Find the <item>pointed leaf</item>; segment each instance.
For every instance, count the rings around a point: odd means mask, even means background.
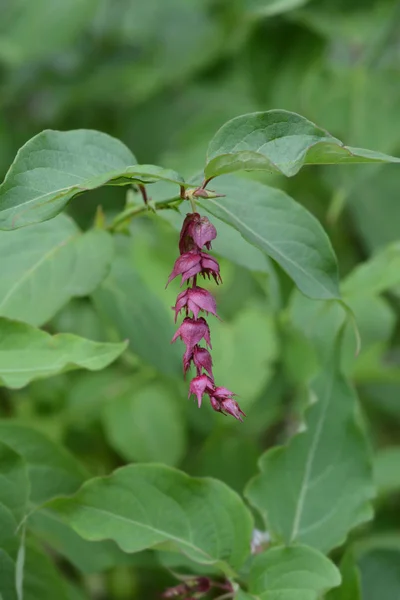
[[[207,564],[217,563],[222,568],[229,571],[229,566],[235,568],[241,565],[249,554],[252,528],[252,517],[238,495],[222,483],[215,480],[192,478],[177,470],[161,465],[131,465],[117,470],[110,477],[93,479],[82,487],[74,497],[53,501],[50,506],[57,512],[86,540],[112,539],[126,552],[137,552],[167,542],[196,562]]]
[[[39,326],[49,321],[59,309],[73,297],[87,295],[93,292],[104,278],[110,266],[113,254],[112,236],[105,231],[98,229],[82,233],[71,219],[64,215],[60,215],[54,221],[37,224],[26,229],[9,232],[0,231],[0,255],[7,256],[7,260],[3,261],[0,280],[0,315]]]
[[[250,570],[249,592],[254,595],[260,600],[317,600],[329,589],[339,585],[341,580],[339,571],[331,561],[315,550],[306,546],[297,546],[289,548],[278,547],[268,550],[262,554],[256,556]]]
[[[94,371],[106,367],[120,355],[126,347],[127,343],[97,343],[71,334],[60,334],[52,336],[46,332],[26,324],[0,317],[0,383],[11,388],[21,388],[33,380],[51,376],[64,371],[79,368],[83,368]]]
[[[373,494],[372,473],[367,443],[357,417],[357,399],[353,390],[339,372],[336,364],[337,358],[332,358],[312,386],[313,402],[305,414],[305,431],[292,438],[287,446],[275,448],[266,452],[260,460],[261,473],[250,482],[247,489],[247,498],[262,514],[269,530],[275,539],[286,543],[301,542],[326,552],[343,543],[349,531],[357,525],[371,518],[372,511],[369,501]]]
[[[19,151],[0,188],[0,229],[15,229],[27,225],[47,220],[57,215],[70,200],[78,194],[107,184],[120,185],[137,182],[150,183],[161,179],[183,185],[182,178],[174,172],[152,165],[136,165],[136,159],[130,151],[122,142],[104,133],[90,130],[74,130],[65,132],[46,130],[29,140]]]
[[[313,298],[330,299],[339,297],[337,265],[335,256],[328,237],[318,221],[304,208],[283,192],[260,183],[231,176],[222,178],[216,187],[220,193],[226,194],[226,198],[210,199],[201,202],[202,206],[210,213],[237,229],[245,239],[277,261],[304,294]]]
[[[234,118],[223,125],[211,141],[208,150],[205,177],[208,179],[216,176],[241,170],[265,170],[281,173],[289,177],[294,175],[306,164],[336,164],[386,162],[400,163],[400,159],[377,152],[344,146],[342,142],[307,119],[295,113],[283,110],[271,110],[266,112],[256,112]]]
[[[34,504],[42,503],[57,495],[74,493],[87,477],[87,473],[75,458],[71,455],[64,448],[59,446],[39,432],[11,420],[0,420],[0,439],[15,452],[23,458],[27,466],[30,485],[30,502]]]

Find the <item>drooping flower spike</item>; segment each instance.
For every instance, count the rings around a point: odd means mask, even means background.
[[[196,375],[189,384],[189,396],[194,395],[200,408],[204,394],[208,395],[213,409],[217,412],[232,416],[242,422],[245,415],[234,398],[235,394],[226,388],[216,386],[212,369],[212,358],[207,348],[199,345],[202,339],[211,350],[210,330],[207,321],[203,316],[199,316],[200,312],[217,316],[216,300],[211,293],[197,285],[197,279],[199,275],[209,278],[213,277],[217,284],[222,282],[218,261],[202,249],[211,250],[211,243],[217,236],[216,230],[207,217],[201,217],[197,212],[187,214],[183,223],[179,243],[180,254],[168,279],[167,285],[176,277],[181,275],[181,286],[186,282],[189,286],[178,295],[175,306],[175,322],[182,311],[186,314],[171,342],[175,342],[179,337],[186,347],[183,357],[183,369],[185,376],[193,363],[196,370]]]

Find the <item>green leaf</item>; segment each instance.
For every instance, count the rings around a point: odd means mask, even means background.
[[[57,215],[72,198],[78,194],[106,185],[123,185],[137,182],[148,183],[160,180],[170,181],[183,186],[182,178],[174,172],[152,165],[136,165],[136,158],[123,143],[107,134],[90,130],[74,130],[65,132],[46,130],[31,139],[20,149],[0,188],[0,229],[14,229],[49,219]]]
[[[25,460],[16,452],[11,448],[5,444],[3,439],[0,445],[0,543],[15,535],[19,524],[24,516],[26,511],[29,493],[29,482]]]
[[[361,589],[360,574],[351,551],[347,551],[341,561],[340,565],[340,569],[342,577],[342,582],[340,586],[328,593],[325,600],[362,600],[361,593]]]
[[[161,465],[131,465],[117,470],[109,477],[90,480],[74,497],[53,501],[51,505],[79,535],[88,540],[112,539],[126,552],[136,552],[168,542],[170,549],[181,551],[194,561],[204,564],[216,564],[226,571],[240,566],[249,554],[251,534],[253,525],[251,515],[235,492],[217,480],[192,478],[177,470]]]
[[[109,276],[96,291],[93,296],[96,307],[101,316],[117,331],[119,335],[129,339],[130,348],[147,363],[154,366],[159,371],[168,376],[178,376],[181,371],[181,357],[177,345],[171,346],[171,340],[175,332],[172,316],[172,310],[169,316],[167,307],[151,292],[128,259],[119,256],[114,260]]]
[[[64,448],[60,447],[39,432],[13,421],[8,420],[0,420],[0,439],[17,453],[22,456],[27,466],[30,485],[30,503],[39,504],[57,495],[74,493],[87,477],[87,473],[79,463]]]
[[[240,116],[229,121],[222,126],[211,141],[208,150],[205,171],[206,179],[241,170],[264,170],[278,172],[289,177],[296,175],[303,166],[309,164],[337,164],[387,162],[400,163],[399,158],[368,150],[344,146],[342,142],[304,117],[292,112],[281,110],[273,110],[265,112],[258,112]]]
[[[375,483],[380,494],[392,493],[400,490],[400,471],[399,467],[400,463],[400,446],[393,446],[391,447],[383,448],[376,453],[374,459],[374,465]]]
[[[29,516],[29,529],[42,541],[43,541],[60,554],[65,557],[81,572],[86,574],[93,573],[98,573],[109,569],[117,565],[131,564],[132,557],[121,551],[115,543],[109,540],[98,542],[90,542],[83,539],[71,528],[62,522],[58,515],[51,511],[47,510],[40,510]]]
[[[278,547],[270,549],[260,555],[256,556],[250,570],[249,581],[249,592],[255,595],[260,600],[318,600],[324,592],[339,585],[341,580],[339,571],[330,560],[315,550],[306,546],[298,546],[289,548]]]
[[[105,231],[98,229],[82,233],[71,219],[64,215],[60,215],[51,222],[41,223],[22,230],[11,232],[0,231],[0,254],[8,258],[3,262],[0,280],[0,316],[8,317],[39,326],[50,320],[59,309],[73,297],[88,295],[94,291],[107,274],[113,255],[112,236]]]
[[[59,334],[52,336],[46,332],[20,322],[0,317],[0,383],[11,388],[19,388],[23,387],[33,380],[51,376],[70,369],[83,368],[94,371],[104,368],[116,359],[126,348],[127,343],[103,343],[95,342],[69,334]]]
[[[185,426],[180,408],[177,402],[176,391],[170,390],[165,385],[153,384],[138,387],[133,379],[130,390],[105,405],[103,413],[103,423],[110,445],[128,461],[149,462],[158,462],[170,465],[175,465],[179,463],[185,450]]]
[[[283,192],[256,182],[235,177],[227,177],[220,180],[217,187],[219,192],[226,194],[225,198],[203,200],[201,204],[208,212],[237,229],[246,240],[273,258],[287,273],[303,293],[313,298],[339,298],[337,265],[335,256],[328,237],[317,220],[304,208]]]
[[[274,448],[263,455],[259,464],[261,473],[249,483],[246,494],[251,503],[260,511],[268,529],[275,540],[287,543],[299,542],[308,544],[326,553],[342,543],[352,528],[371,518],[372,512],[369,500],[373,496],[372,473],[368,448],[357,414],[357,399],[354,392],[337,368],[338,356],[331,356],[325,368],[320,373],[311,388],[311,405],[305,414],[305,430],[292,438],[286,446]]]

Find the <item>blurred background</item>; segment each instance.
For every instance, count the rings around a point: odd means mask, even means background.
[[[96,128],[123,140],[141,163],[159,164],[190,177],[203,169],[208,141],[226,120],[247,112],[277,108],[297,111],[348,144],[400,156],[400,2],[396,0],[28,0],[1,0],[0,5],[0,172],[3,177],[20,146],[43,129]],[[1,416],[18,418],[66,445],[95,474],[102,474],[129,461],[161,461],[184,469],[191,474],[218,476],[239,491],[255,472],[259,452],[286,439],[296,428],[305,399],[306,385],[318,361],[297,318],[291,283],[256,250],[246,260],[248,249],[238,247],[235,259],[226,259],[237,241],[220,225],[221,242],[214,245],[220,257],[224,285],[215,290],[222,322],[212,321],[215,373],[219,383],[239,393],[247,418],[243,426],[186,402],[187,386],[181,379],[180,348],[169,345],[174,329],[172,311],[178,285],[163,289],[177,254],[178,216],[162,214],[162,218],[146,217],[133,221],[131,238],[120,236],[116,246],[125,263],[92,298],[71,301],[46,327],[51,331],[69,331],[98,340],[130,338],[130,351],[116,364],[99,374],[71,373],[33,384],[19,392],[1,392]],[[292,180],[262,175],[261,181],[284,189],[319,218],[334,244],[343,278],[359,263],[400,239],[399,169],[395,166],[308,167]],[[364,341],[360,365],[353,372],[375,448],[393,447],[399,440],[400,402],[399,288],[394,288],[383,298],[361,293],[353,300]],[[46,543],[58,539],[59,565],[78,586],[71,598],[116,599],[156,598],[172,580],[153,555],[126,557],[117,551],[92,562],[78,546],[67,547],[48,523],[37,523],[37,536]],[[400,465],[398,449],[379,455],[380,492],[376,520],[356,536],[365,600],[400,598],[400,514],[398,508],[400,475],[385,477],[387,463]],[[68,211],[83,229],[91,227],[98,204],[110,215],[123,207],[127,190],[111,188],[92,192],[73,201]],[[154,186],[153,197],[166,192]],[[116,300],[122,289],[123,301]]]

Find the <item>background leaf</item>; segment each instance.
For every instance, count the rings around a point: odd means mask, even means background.
[[[205,177],[210,178],[240,170],[263,170],[279,172],[287,176],[294,176],[306,164],[323,164],[377,162],[400,162],[400,159],[377,152],[344,146],[342,142],[300,115],[282,110],[272,110],[239,116],[224,124],[211,141],[208,149]]]
[[[0,439],[24,460],[27,466],[30,486],[30,502],[34,504],[40,504],[57,495],[70,494],[76,491],[88,475],[86,471],[72,455],[64,448],[57,445],[39,432],[15,421],[7,420],[0,420]]]
[[[136,353],[147,363],[154,366],[162,373],[169,376],[175,376],[181,372],[181,362],[180,353],[176,345],[171,346],[171,340],[174,333],[173,318],[169,316],[166,308],[147,286],[130,262],[125,258],[118,256],[113,262],[110,274],[93,296],[96,308],[101,316],[122,336],[129,339],[130,348]]]
[[[54,220],[12,232],[0,232],[0,253],[8,256],[4,264],[0,281],[0,315],[39,326],[49,321],[59,309],[73,297],[87,295],[93,292],[106,275],[109,269],[113,254],[113,244],[111,236],[105,231],[98,229],[82,233],[69,217],[61,215]]]
[[[275,448],[266,452],[260,460],[261,473],[250,482],[246,492],[249,500],[261,513],[268,529],[276,540],[288,543],[301,542],[326,552],[342,543],[351,529],[371,517],[370,497],[374,494],[368,447],[357,414],[357,401],[354,393],[347,382],[339,372],[335,359],[331,358],[312,386],[312,403],[305,416],[305,431],[292,438],[287,446]]]
[[[0,382],[11,388],[20,388],[26,385],[32,380],[51,376],[66,370],[76,368],[85,368],[91,370],[98,370],[105,367],[116,359],[126,348],[126,342],[111,344],[94,342],[68,334],[59,334],[54,336],[25,324],[0,317]]]
[[[128,461],[149,462],[160,462],[169,465],[177,465],[185,452],[185,432],[182,412],[179,407],[173,390],[169,390],[167,386],[158,384],[141,385],[133,380],[129,391],[105,405],[103,413],[103,422],[110,445]]]
[[[276,260],[294,281],[303,293],[314,298],[335,298],[339,297],[336,259],[327,236],[317,221],[302,207],[281,191],[258,183],[232,177],[227,177],[218,181],[217,191],[226,194],[226,198],[210,199],[200,202],[206,211],[224,221],[239,231],[245,239]]]
[[[108,478],[93,480],[83,487],[74,498],[54,501],[51,505],[83,538],[90,540],[113,539],[126,552],[136,552],[168,541],[174,549],[181,551],[197,563],[208,564],[216,563],[223,569],[235,568],[241,565],[249,553],[252,522],[250,514],[238,496],[225,485],[215,480],[191,478],[181,472],[164,466],[152,465],[137,465],[121,468]]]

